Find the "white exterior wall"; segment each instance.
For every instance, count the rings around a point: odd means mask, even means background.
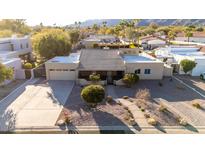
[[[78,75],[78,71],[76,70],[78,66],[78,63],[68,63],[70,64],[62,63],[45,63],[46,70],[46,74],[47,80],[76,80]]]
[[[11,51],[11,45],[10,41],[1,42],[0,40],[0,51]]]
[[[142,73],[138,74],[141,80],[142,79],[161,79],[163,78],[163,74],[164,64],[160,62],[158,63],[151,62],[147,63],[148,62],[144,63],[126,63],[126,71],[124,72],[129,73],[135,73],[135,70],[140,69]],[[144,70],[146,69],[150,69],[151,70],[151,74],[144,74]]]

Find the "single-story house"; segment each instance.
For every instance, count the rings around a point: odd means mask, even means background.
[[[180,62],[184,59],[188,59],[196,62],[196,66],[189,74],[193,76],[198,76],[202,73],[205,72],[205,53],[199,51],[199,48],[192,46],[194,47],[182,47],[172,46],[174,47],[161,48],[155,51],[155,53],[156,57],[162,61],[164,61],[166,58],[166,63],[173,66],[175,72],[180,74],[184,74],[184,73],[181,66],[180,67]]]
[[[80,44],[82,44],[82,45],[86,47],[84,48],[95,48],[93,47],[97,44],[104,43],[116,43],[121,41],[116,37],[112,35],[90,35],[90,36],[81,41]]]
[[[101,80],[106,83],[111,84],[121,79],[125,73],[135,73],[139,75],[140,79],[161,79],[165,76],[172,76],[172,68],[165,66],[163,62],[152,57],[145,53],[135,54],[123,54],[123,49],[114,50],[96,49],[84,49],[76,53],[72,53],[68,56],[62,57],[56,57],[50,60],[45,63],[47,79],[50,80],[74,80],[76,81],[89,80],[89,75],[93,72],[98,72],[101,76]]]
[[[141,37],[140,39],[140,43],[142,46],[144,50],[152,50],[159,47],[164,47],[166,44],[166,40],[163,38],[156,36],[144,36],[146,37]]]

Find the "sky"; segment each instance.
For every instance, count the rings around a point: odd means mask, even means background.
[[[27,23],[30,25],[38,25],[41,21],[45,25],[52,25],[55,23],[60,26],[72,24],[76,21],[84,21],[90,19],[177,19],[203,19],[205,14],[201,12],[204,10],[204,5],[198,5],[199,4],[203,4],[203,0],[194,0],[194,4],[198,4],[197,7],[193,7],[193,2],[190,2],[181,0],[171,0],[171,2],[165,3],[165,0],[1,0],[0,11],[0,19],[27,19]],[[161,5],[155,5],[159,3]]]

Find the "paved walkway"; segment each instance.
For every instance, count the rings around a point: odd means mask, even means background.
[[[35,79],[22,86],[2,101],[0,103],[0,130],[2,131],[13,130],[19,127],[23,128],[24,127],[54,126],[57,119],[62,109],[62,106],[66,101],[74,85],[74,82],[64,81],[50,81],[46,83],[36,84],[37,80]]]
[[[119,102],[120,100],[120,104],[121,102],[123,106],[128,107],[128,108],[131,112],[133,115],[135,121],[139,126],[140,127],[144,127],[149,126],[150,128],[150,126],[147,122],[146,118],[145,118],[143,113],[142,112],[137,106],[136,104],[125,99],[118,99]]]

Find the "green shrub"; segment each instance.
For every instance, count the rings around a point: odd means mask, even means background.
[[[197,64],[193,61],[191,60],[185,59],[181,61],[180,64],[181,65],[184,72],[186,73],[192,70],[196,65]]]
[[[94,82],[96,82],[100,81],[100,74],[94,73],[92,73],[89,77],[90,80]]]
[[[82,91],[81,92],[81,96],[85,102],[87,102],[89,106],[93,106],[93,107],[97,105],[97,103],[102,102],[103,98],[104,100],[105,94],[105,89],[100,85],[91,85],[84,87]]]
[[[123,96],[123,99],[129,99],[129,97],[127,96]]]
[[[152,125],[156,125],[157,123],[157,121],[153,118],[148,118],[147,122],[148,120],[148,124]]]
[[[167,109],[164,105],[160,104],[159,111],[162,112],[166,111]]]
[[[202,108],[201,107],[201,106],[198,102],[194,102],[193,101],[192,106],[198,109]]]
[[[33,67],[34,66],[30,63],[25,63],[23,66],[24,69],[32,69]]]
[[[125,74],[122,80],[128,87],[132,87],[131,86],[139,81],[139,76],[137,74],[133,73],[129,73]]]
[[[185,119],[181,118],[178,119],[180,120],[178,120],[180,125],[185,126],[189,125],[188,124],[188,123]]]
[[[112,96],[107,96],[107,99],[106,97],[107,102],[112,102],[113,100]]]

